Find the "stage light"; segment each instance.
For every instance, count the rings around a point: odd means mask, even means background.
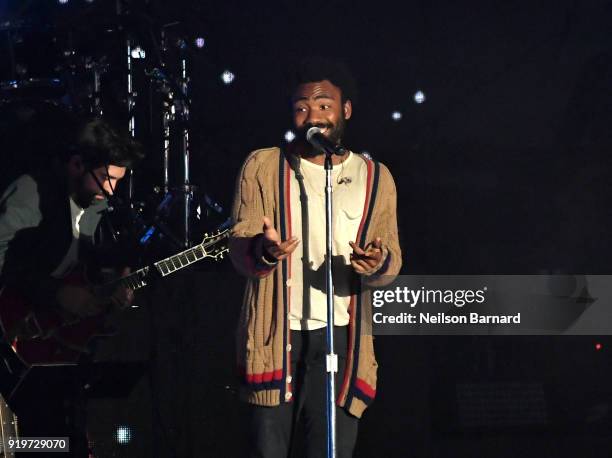
[[[421,104],[426,101],[426,97],[423,91],[419,90],[414,94],[414,99],[415,103],[420,104]]]
[[[595,346],[596,351],[598,351],[602,349],[603,347],[601,343],[596,343]]]
[[[134,59],[144,59],[146,56],[145,50],[139,46],[137,46],[131,49],[131,57]]]
[[[221,78],[224,84],[228,85],[232,83],[235,79],[235,75],[230,70],[226,70],[221,74]]]
[[[126,426],[118,426],[116,431],[116,435],[115,439],[118,444],[127,444],[131,441],[132,437],[132,429]]]
[[[196,47],[199,48],[204,48],[205,46],[205,38],[201,37],[197,37],[194,42]]]
[[[67,4],[69,0],[58,0],[58,3],[61,4]]]
[[[391,115],[392,120],[396,121],[396,122],[401,120],[402,118],[402,113],[398,111],[393,111]]]
[[[292,130],[288,130],[285,134],[284,137],[287,142],[290,143],[296,138],[295,134]]]

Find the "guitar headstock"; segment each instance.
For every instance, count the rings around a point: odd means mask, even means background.
[[[230,233],[230,228],[222,230],[219,230],[211,234],[205,234],[203,240],[200,245],[204,253],[204,257],[208,257],[213,259],[216,261],[223,259],[225,253],[229,253],[228,240]]]

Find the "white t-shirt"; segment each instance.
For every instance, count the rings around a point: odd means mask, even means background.
[[[78,206],[70,196],[69,198],[71,215],[72,231],[73,237],[68,251],[58,267],[52,272],[51,276],[55,278],[61,278],[71,271],[78,262],[79,256],[78,252],[79,248],[79,241],[81,230],[80,225],[80,221],[85,211],[85,210]]]
[[[292,234],[301,240],[291,257],[290,294],[290,328],[294,330],[312,330],[327,326],[327,305],[325,287],[325,255],[326,251],[325,216],[325,171],[323,166],[301,159],[300,166],[308,199],[309,266],[303,266],[302,218],[299,183],[291,170],[290,197]],[[351,295],[350,282],[353,270],[350,264],[350,255],[352,251],[348,241],[355,241],[363,213],[366,194],[367,164],[351,151],[347,158],[340,164],[334,166],[332,171],[333,243],[332,242],[334,293],[334,323],[339,326],[347,325],[349,321],[348,309]],[[303,287],[309,288],[310,304],[304,304]]]

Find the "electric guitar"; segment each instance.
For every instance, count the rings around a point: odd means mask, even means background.
[[[76,364],[81,355],[89,351],[89,342],[94,336],[109,335],[103,331],[105,313],[89,317],[68,319],[59,306],[33,307],[17,289],[6,287],[0,290],[0,326],[4,340],[10,345],[13,351],[26,366],[56,364]],[[198,245],[133,272],[128,275],[103,285],[93,287],[93,292],[101,297],[107,297],[119,287],[125,287],[135,291],[146,286],[152,269],[160,276],[164,277],[206,258],[220,261],[228,250],[227,242],[229,228],[204,237],[203,241]]]

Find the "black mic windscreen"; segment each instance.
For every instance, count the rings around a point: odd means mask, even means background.
[[[321,129],[319,127],[313,126],[307,130],[306,137],[307,141],[309,141],[310,142],[313,136],[314,135],[320,133],[321,133]]]

